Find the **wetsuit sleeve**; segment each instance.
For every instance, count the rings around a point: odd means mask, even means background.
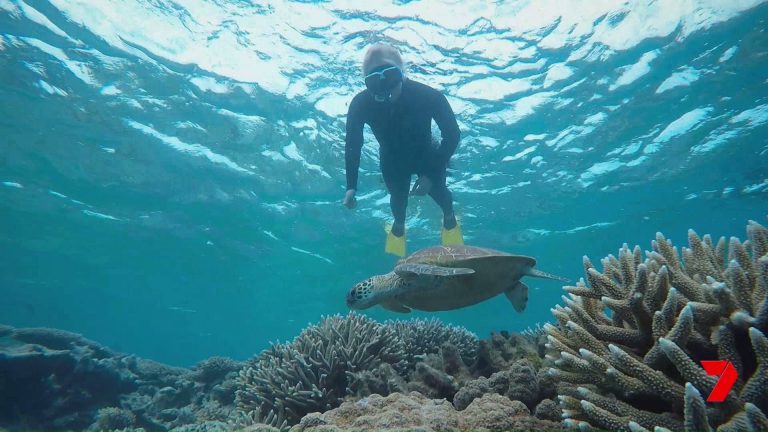
[[[441,132],[442,139],[440,147],[438,149],[438,156],[441,162],[447,165],[448,161],[454,153],[458,145],[460,138],[460,130],[453,111],[446,97],[441,93],[436,91],[436,96],[433,100],[434,108],[434,112],[433,117]]]
[[[347,190],[357,188],[361,151],[363,143],[363,132],[364,122],[362,112],[362,105],[359,97],[355,97],[350,104],[347,116],[346,123],[345,154],[345,166],[347,186]]]

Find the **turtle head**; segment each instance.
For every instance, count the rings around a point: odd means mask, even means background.
[[[352,287],[348,293],[346,299],[347,306],[352,309],[367,309],[379,303],[383,297],[385,298],[390,289],[395,287],[395,283],[398,278],[393,273],[385,275],[379,275],[363,280]]]

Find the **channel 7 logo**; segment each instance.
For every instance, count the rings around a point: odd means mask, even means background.
[[[737,371],[731,362],[726,360],[704,360],[700,362],[708,375],[720,376],[720,378],[707,398],[707,402],[723,402],[738,378]]]

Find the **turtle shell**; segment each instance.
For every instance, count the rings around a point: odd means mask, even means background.
[[[407,288],[398,293],[396,300],[404,305],[417,310],[433,311],[457,309],[481,302],[513,288],[528,271],[535,266],[536,260],[531,257],[514,255],[491,249],[462,245],[457,246],[437,246],[420,250],[398,262],[397,266],[405,264],[424,264],[452,268],[466,268],[474,271],[469,274],[460,274],[449,276],[438,276],[430,274],[411,274],[407,276],[408,280]]]
[[[514,257],[518,260],[525,263],[530,267],[535,267],[536,261],[533,257],[515,255],[491,249],[465,245],[457,245],[455,246],[438,246],[422,249],[398,261],[397,265],[404,264],[428,264],[449,267],[461,267],[465,261],[470,260],[481,265],[485,262],[488,265],[492,265],[499,260],[487,259],[488,258],[497,257]],[[506,258],[502,261],[508,261]]]

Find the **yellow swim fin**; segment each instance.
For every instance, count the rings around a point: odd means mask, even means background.
[[[404,257],[406,253],[406,236],[404,232],[402,236],[396,236],[392,234],[391,229],[391,224],[386,224],[386,230],[387,234],[385,246],[385,252],[394,255],[401,257]]]
[[[442,245],[446,246],[455,245],[462,245],[464,244],[462,231],[460,225],[457,220],[457,223],[455,227],[451,229],[446,229],[444,226],[441,231],[441,241]]]

